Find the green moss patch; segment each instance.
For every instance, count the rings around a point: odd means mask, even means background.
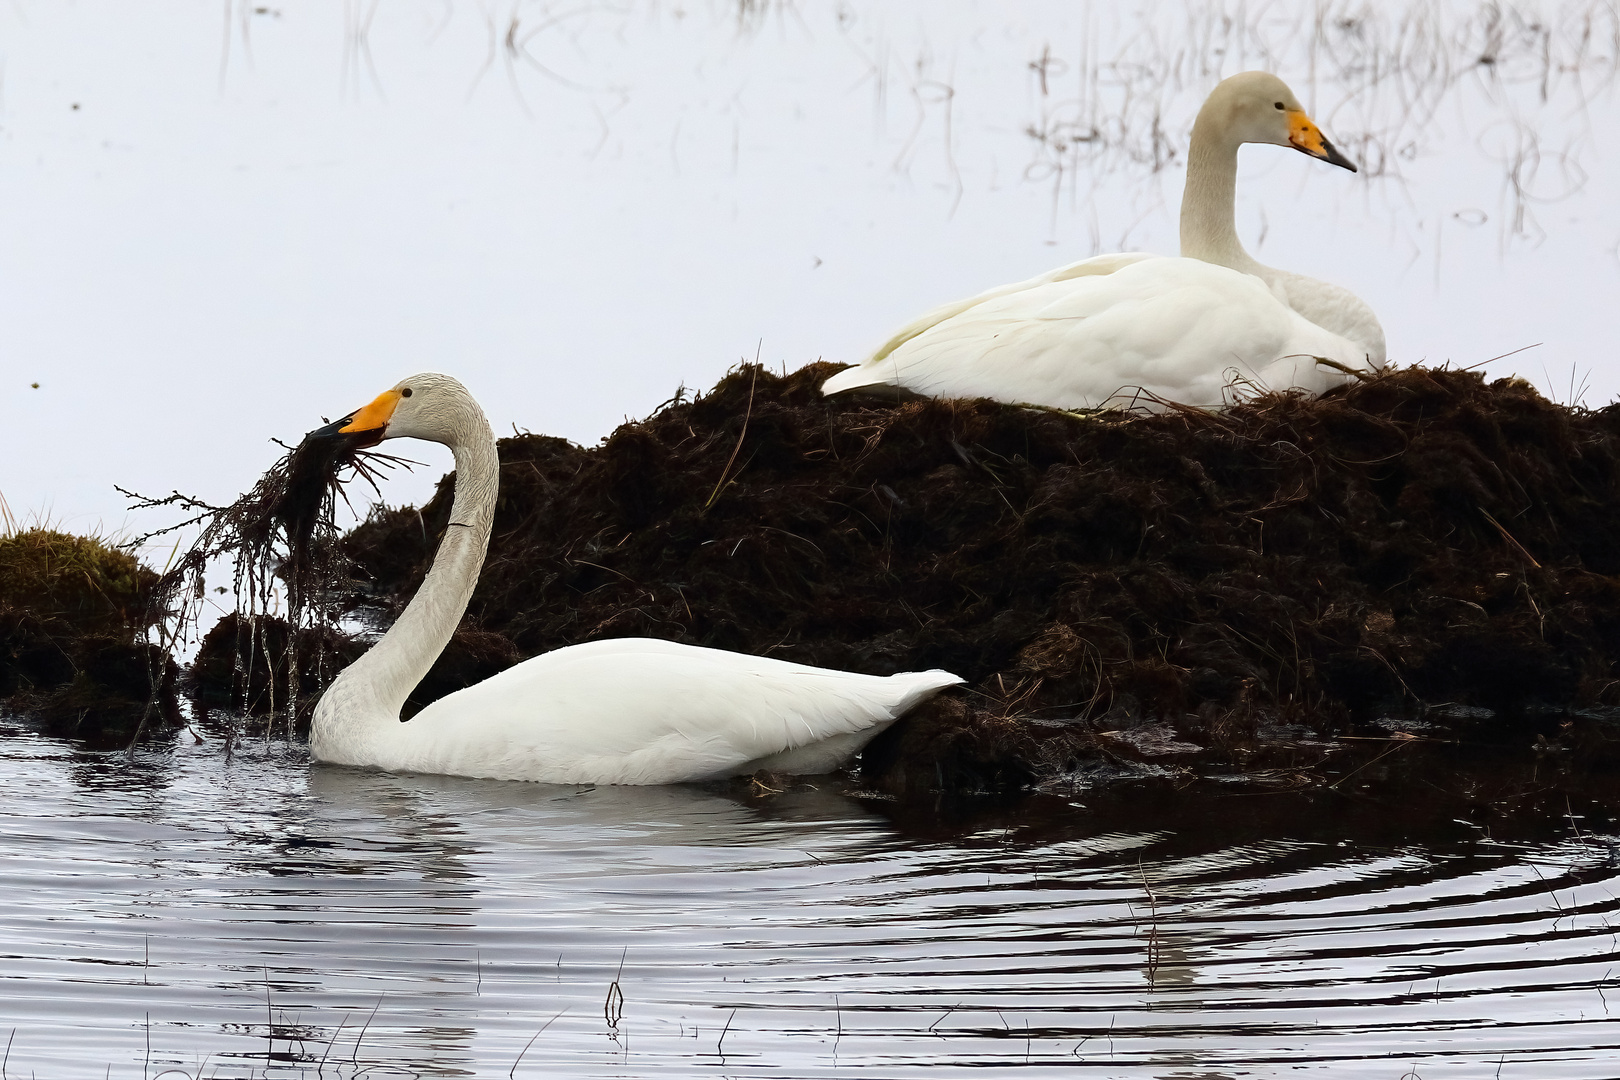
[[[149,600],[158,575],[127,553],[99,539],[47,529],[30,529],[0,535],[0,699],[8,709],[42,716],[52,731],[99,740],[128,739],[145,721],[152,727],[179,721],[174,706],[175,665],[143,638],[151,620]]]

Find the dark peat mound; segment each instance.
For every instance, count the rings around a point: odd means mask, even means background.
[[[38,528],[0,534],[0,710],[40,717],[49,733],[81,737],[92,742],[129,741],[142,730],[170,726],[180,721],[175,695],[176,667],[161,648],[146,641],[151,622],[149,599],[159,576],[130,555],[97,539]]]
[[[1219,413],[1077,414],[968,400],[823,399],[817,388],[838,366],[817,363],[785,376],[747,365],[695,400],[678,399],[589,449],[532,433],[501,440],[501,493],[490,554],[461,635],[416,697],[418,706],[524,656],[595,638],[644,635],[877,674],[940,666],[966,677],[971,692],[947,698],[874,744],[864,762],[872,782],[916,790],[1071,785],[1114,775],[1239,779],[1268,786],[1373,785],[1426,746],[1459,775],[1480,747],[1516,754],[1523,767],[1478,796],[1497,799],[1569,784],[1572,768],[1609,775],[1620,679],[1620,407],[1588,410],[1552,404],[1524,382],[1421,367],[1395,371],[1321,396],[1269,395]],[[360,601],[396,613],[415,591],[447,522],[452,476],[423,509],[380,509],[340,541],[363,581]]]

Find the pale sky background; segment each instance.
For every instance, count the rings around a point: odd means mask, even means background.
[[[115,484],[157,495],[176,488],[224,503],[248,488],[289,442],[417,370],[443,370],[465,381],[495,422],[590,444],[687,386],[703,390],[744,357],[792,368],[818,358],[853,361],[926,307],[1107,250],[1174,252],[1186,133],[1199,102],[1218,77],[1259,66],[1284,76],[1340,148],[1369,167],[1356,176],[1273,146],[1244,149],[1238,222],[1260,260],[1349,285],[1379,311],[1394,362],[1471,364],[1539,343],[1486,369],[1526,377],[1556,398],[1600,406],[1620,394],[1620,362],[1611,335],[1620,296],[1620,120],[1614,4],[1530,3],[1493,29],[1472,3],[1206,5],[1061,2],[655,2],[547,4],[514,0],[0,0],[0,490],[15,515],[77,530],[144,531],[158,520],[126,514]],[[390,502],[418,500],[448,465],[448,453],[411,444],[429,467],[385,489]]]

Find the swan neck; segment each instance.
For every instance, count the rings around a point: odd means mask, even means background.
[[[380,734],[399,731],[398,716],[411,691],[421,682],[456,630],[472,597],[486,553],[497,499],[499,466],[494,436],[481,410],[469,399],[467,420],[445,441],[453,450],[455,466],[454,498],[448,525],[422,586],[384,637],[338,677],[317,709],[312,739],[348,744],[344,757]]]
[[[1229,132],[1221,117],[1206,104],[1195,121],[1189,152],[1186,184],[1181,209],[1180,234],[1182,256],[1252,272],[1257,265],[1240,244],[1235,227],[1235,189],[1239,140]]]

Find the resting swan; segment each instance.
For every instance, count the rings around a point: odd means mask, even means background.
[[[661,784],[742,775],[762,768],[795,773],[827,772],[843,764],[892,721],[937,692],[964,680],[941,670],[876,677],[650,639],[605,640],[556,649],[428,705],[408,722],[399,722],[401,706],[452,636],[469,602],[485,557],[496,504],[499,467],[494,435],[480,407],[459,382],[441,374],[421,374],[405,380],[357,411],[311,435],[368,447],[388,438],[414,437],[447,444],[454,453],[455,487],[449,527],[420,589],[384,638],[340,674],[316,705],[309,741],[314,760],[398,771],[560,783]]]
[[[1354,171],[1356,167],[1328,142],[1280,78],[1250,71],[1222,81],[1207,99],[1194,122],[1181,216],[1181,258],[1129,253],[1092,258],[931,311],[901,330],[864,363],[836,374],[822,385],[827,395],[856,390],[939,397],[977,397],[1066,408],[1155,407],[1171,402],[1203,407],[1222,406],[1234,382],[1265,390],[1296,388],[1318,393],[1353,377],[1342,370],[1375,371],[1386,363],[1384,333],[1370,307],[1344,288],[1261,265],[1244,251],[1233,224],[1238,146],[1246,142],[1277,143]]]

